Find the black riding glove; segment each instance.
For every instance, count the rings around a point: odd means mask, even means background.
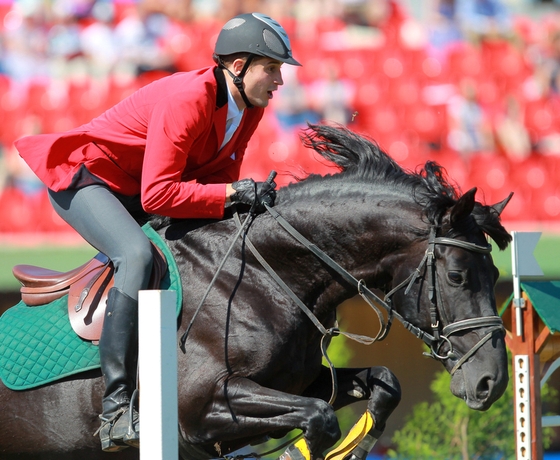
[[[232,183],[232,187],[236,192],[229,197],[233,203],[241,203],[251,206],[251,212],[259,214],[266,211],[265,204],[271,207],[274,206],[276,195],[275,186],[277,185],[273,182],[256,182],[252,179],[243,179]]]

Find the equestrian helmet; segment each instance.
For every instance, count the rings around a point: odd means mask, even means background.
[[[242,52],[246,52],[260,56],[265,56],[288,64],[300,66],[301,64],[292,57],[292,52],[290,42],[287,34],[283,27],[276,21],[268,16],[258,13],[245,13],[237,16],[228,21],[223,27],[218,36],[214,52],[218,56],[224,56]]]

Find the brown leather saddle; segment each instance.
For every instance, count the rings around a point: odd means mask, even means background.
[[[113,285],[113,278],[114,268],[112,262],[103,253],[98,253],[93,259],[81,266],[67,272],[61,272],[30,265],[16,265],[13,269],[13,274],[21,283],[20,291],[23,302],[29,306],[40,306],[51,302],[68,294],[68,313],[70,322],[75,332],[84,339],[97,342],[100,336],[105,312],[108,292]],[[159,248],[152,243],[153,258],[154,262],[148,289],[157,289],[167,270],[167,262],[164,255]]]

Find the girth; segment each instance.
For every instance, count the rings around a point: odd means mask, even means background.
[[[100,336],[108,292],[114,283],[113,279],[114,267],[109,258],[100,252],[95,257],[81,266],[67,272],[61,272],[30,265],[16,265],[12,270],[14,275],[22,285],[20,289],[22,301],[29,306],[36,306],[45,305],[68,294],[68,312],[71,325],[76,333],[85,340],[98,341]],[[167,262],[164,255],[158,247],[152,243],[153,265],[148,290],[157,288],[167,269]]]

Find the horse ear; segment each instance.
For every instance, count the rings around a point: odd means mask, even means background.
[[[491,206],[499,216],[500,215],[511,199],[514,193],[512,191],[504,200]]]
[[[453,226],[453,224],[462,220],[468,217],[472,212],[474,208],[475,204],[475,195],[478,188],[474,187],[461,196],[455,205],[451,208],[450,213],[450,222]]]

